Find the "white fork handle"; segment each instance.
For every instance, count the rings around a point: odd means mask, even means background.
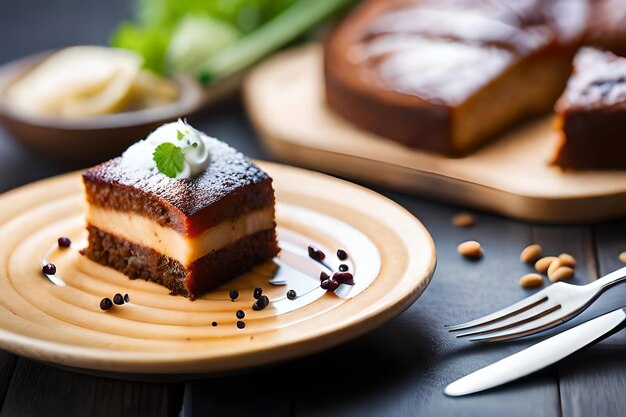
[[[604,276],[589,284],[588,285],[599,290],[603,290],[624,280],[626,280],[626,267],[622,267],[624,268],[619,269]]]

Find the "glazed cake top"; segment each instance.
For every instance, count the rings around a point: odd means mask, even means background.
[[[570,79],[563,95],[557,105],[557,111],[564,112],[572,110],[597,110],[611,108],[626,108],[626,58],[619,57],[611,53],[591,48],[583,48],[575,58],[573,75]]]
[[[251,210],[273,204],[274,198],[270,177],[250,160],[230,146],[216,139],[205,137],[205,142],[211,156],[211,161],[206,169],[192,179],[176,179],[167,177],[154,168],[137,167],[120,157],[93,167],[83,174],[88,202],[94,205],[117,210],[137,212],[157,220],[161,225],[165,225],[185,233],[194,234],[225,219],[234,219],[239,215]]]
[[[347,65],[358,69],[360,77],[368,83],[376,84],[386,89],[442,105],[455,106],[465,101],[520,59],[532,53],[573,43],[582,35],[586,13],[586,0],[520,0],[513,2],[506,0],[370,0],[357,9],[336,32],[328,46],[334,49],[334,59],[345,60]],[[341,45],[333,45],[338,38]]]

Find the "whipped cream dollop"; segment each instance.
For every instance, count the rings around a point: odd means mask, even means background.
[[[155,159],[155,150],[164,143],[172,143],[177,149],[173,148],[177,154],[182,153],[183,157],[182,170],[176,169],[175,179],[190,179],[195,177],[207,168],[212,160],[207,144],[210,138],[181,119],[175,122],[164,124],[148,135],[145,139],[134,144],[125,151],[122,156],[124,164],[134,169],[145,170],[152,170],[157,169],[165,175],[159,168]]]

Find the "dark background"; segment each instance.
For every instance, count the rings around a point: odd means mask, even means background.
[[[0,351],[0,416],[170,416],[184,409],[184,416],[234,415],[277,416],[530,416],[622,416],[626,407],[626,339],[622,333],[533,376],[495,390],[464,398],[446,398],[442,391],[446,383],[519,350],[535,340],[493,345],[472,345],[446,334],[442,326],[487,313],[530,294],[517,285],[517,279],[530,269],[517,261],[521,249],[531,242],[540,242],[548,253],[571,252],[579,261],[574,282],[585,283],[622,266],[616,255],[626,248],[626,220],[587,226],[555,226],[524,223],[477,212],[478,224],[470,230],[451,227],[450,218],[462,208],[435,203],[418,197],[377,189],[415,214],[432,233],[438,252],[438,266],[433,281],[420,300],[403,314],[377,330],[350,343],[310,357],[235,376],[177,383],[131,382],[83,375],[46,366]],[[98,1],[92,0],[16,1],[0,0],[0,64],[43,50],[78,44],[105,44],[111,31],[121,19],[132,16],[132,4],[121,0]],[[200,129],[231,144],[254,158],[272,159],[263,151],[237,99],[221,108],[210,110],[190,121]],[[24,150],[0,128],[0,191],[73,169]],[[477,239],[484,245],[485,259],[470,264],[456,254],[456,245],[466,239]],[[593,308],[582,319],[626,302],[626,290],[617,288],[603,297],[604,305]]]

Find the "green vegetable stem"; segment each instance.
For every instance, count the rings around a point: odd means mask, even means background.
[[[249,66],[275,50],[285,45],[330,16],[354,2],[354,0],[297,0],[294,4],[265,24],[236,41],[206,58],[199,66],[197,75],[201,81],[210,80],[215,80],[229,76]]]
[[[110,38],[112,46],[133,50],[143,56],[145,68],[157,73],[172,71],[185,71],[205,84],[226,77],[244,69],[274,51],[288,44],[319,24],[353,4],[357,0],[139,0],[138,22],[122,22]]]

